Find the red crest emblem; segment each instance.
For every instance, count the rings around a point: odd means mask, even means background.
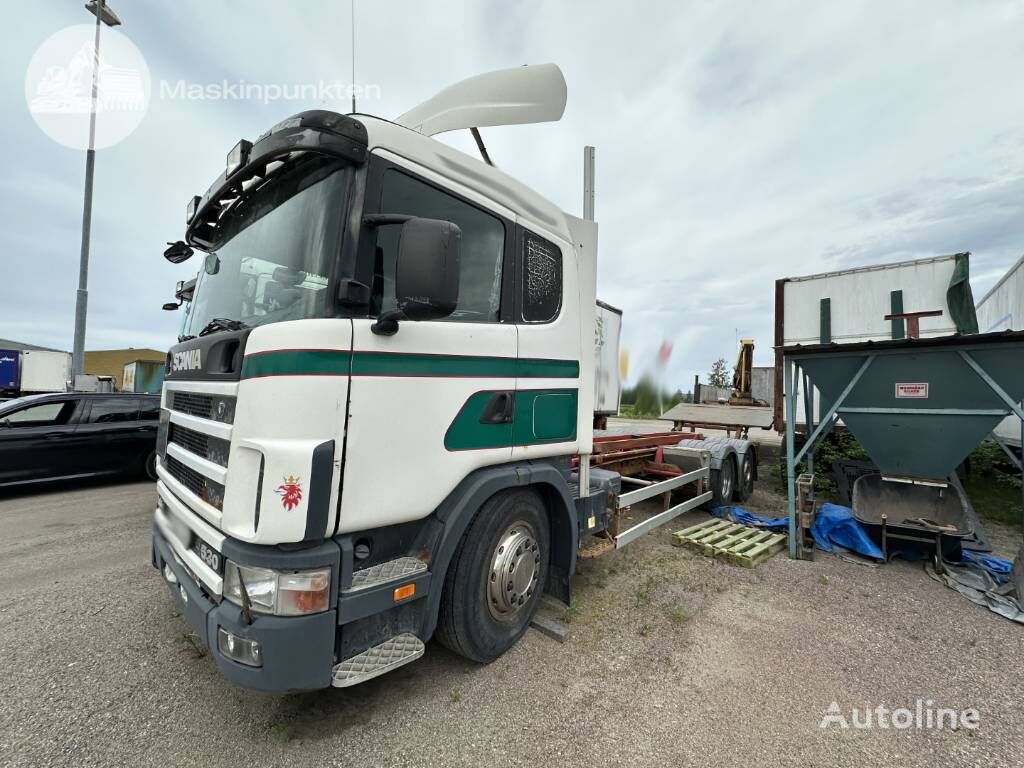
[[[302,492],[300,479],[293,476],[288,476],[280,486],[274,491],[282,497],[282,505],[286,510],[290,510],[299,505],[302,499]]]

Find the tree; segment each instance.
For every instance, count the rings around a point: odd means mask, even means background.
[[[724,358],[720,358],[713,363],[708,379],[709,386],[720,388],[728,388],[730,384],[726,361]]]

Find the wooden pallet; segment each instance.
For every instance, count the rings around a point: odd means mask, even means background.
[[[763,530],[734,523],[724,520],[712,519],[674,533],[672,537],[674,545],[686,547],[710,557],[714,557],[734,565],[750,568],[755,567],[786,547],[788,535]]]

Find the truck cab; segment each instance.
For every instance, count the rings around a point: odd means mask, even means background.
[[[201,253],[202,263],[179,343],[169,351],[163,394],[152,561],[225,676],[246,687],[277,692],[351,685],[418,658],[431,636],[470,659],[487,662],[506,651],[525,630],[543,591],[567,600],[581,526],[571,460],[591,450],[596,224],[568,215],[508,174],[432,139],[423,118],[411,127],[379,118],[314,110],[295,115],[229,152],[225,172],[188,206],[186,242]],[[564,79],[548,64],[525,74],[541,81],[558,117],[565,105]],[[465,105],[469,125],[487,125],[492,105]]]

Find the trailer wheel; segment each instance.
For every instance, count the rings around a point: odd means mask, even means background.
[[[733,496],[734,500],[741,503],[750,498],[753,493],[755,477],[756,459],[756,454],[752,446],[744,454],[741,464],[741,468]]]
[[[710,478],[712,497],[707,504],[707,508],[714,508],[732,503],[736,482],[736,467],[735,456],[730,455],[724,458],[719,469],[710,471]]]
[[[442,592],[437,632],[437,639],[449,649],[471,660],[483,663],[493,661],[514,645],[526,630],[537,608],[545,584],[550,554],[550,537],[545,507],[539,495],[531,489],[514,489],[497,494],[485,502],[460,541],[447,572]]]

